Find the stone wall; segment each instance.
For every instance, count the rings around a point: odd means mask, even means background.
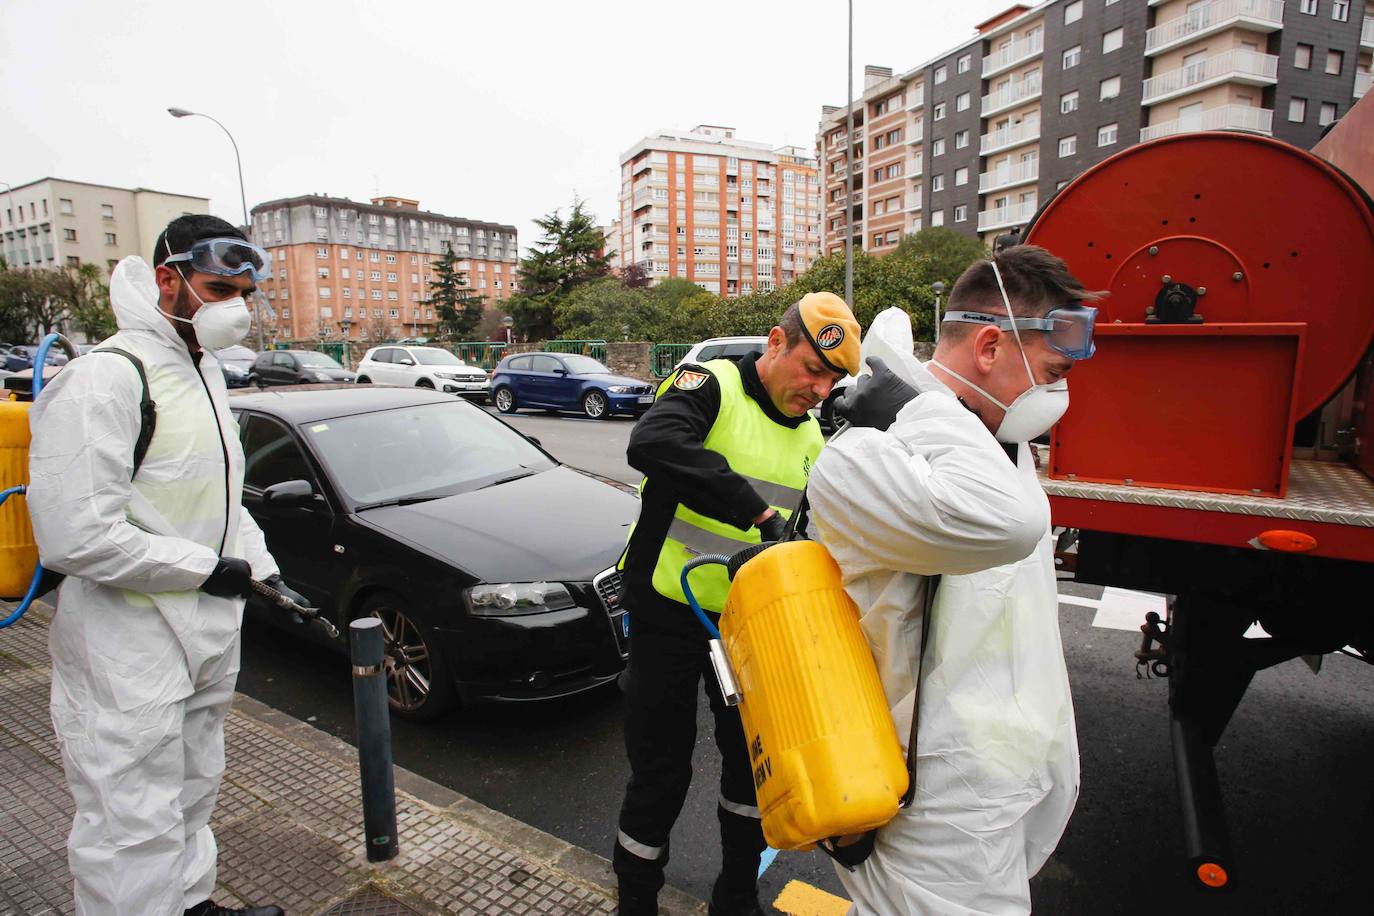
[[[652,382],[650,358],[652,344],[647,342],[612,342],[607,344],[607,354],[606,363],[613,373]]]

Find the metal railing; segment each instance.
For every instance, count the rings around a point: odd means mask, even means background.
[[[980,139],[980,155],[987,155],[998,150],[1034,140],[1040,138],[1040,122],[1038,118],[1024,120],[1018,124],[982,135]]]
[[[1152,104],[1170,96],[1186,92],[1207,81],[1234,78],[1244,78],[1265,82],[1277,81],[1278,57],[1243,48],[1234,48],[1176,69],[1164,72],[1145,81],[1142,88],[1142,104]]]
[[[1273,30],[1282,28],[1284,2],[1280,0],[1214,0],[1189,9],[1184,15],[1164,22],[1146,31],[1145,54],[1153,54],[1185,41],[1219,29],[1242,19],[1253,25],[1268,26]]]
[[[1355,79],[1353,93],[1353,97],[1357,99],[1362,97],[1370,91],[1372,82],[1374,84],[1374,73],[1357,71],[1355,75]]]
[[[1271,135],[1273,111],[1240,104],[1230,104],[1204,111],[1197,117],[1182,118],[1145,127],[1141,131],[1140,138],[1141,142],[1169,135],[1197,131],[1235,129],[1245,130]]]
[[[461,360],[469,365],[479,367],[489,372],[493,370],[504,355],[508,346],[505,342],[487,341],[464,341],[450,344],[453,353]]]
[[[1038,204],[1033,201],[1023,203],[1014,204],[1003,207],[996,207],[978,213],[978,231],[981,231],[1026,223],[1034,214]]]
[[[1360,44],[1374,47],[1374,17],[1365,16],[1362,21],[1362,26]]]
[[[985,117],[994,112],[1005,109],[1029,100],[1041,94],[1041,80],[1039,74],[1029,78],[1013,81],[1005,87],[982,97],[980,113]]]
[[[585,355],[604,363],[607,357],[607,341],[601,339],[589,340],[551,340],[546,342],[545,349],[548,352],[564,353]]]
[[[1017,37],[1006,47],[983,59],[982,68],[982,76],[986,78],[995,73],[1042,53],[1044,42],[1043,31],[1038,31],[1029,39]]]
[[[1038,159],[1032,159],[982,173],[979,177],[979,193],[986,193],[997,189],[1033,181],[1038,178]]]
[[[651,348],[650,357],[650,371],[653,377],[657,379],[666,378],[679,361],[683,359],[691,349],[692,344],[675,344],[656,344]]]

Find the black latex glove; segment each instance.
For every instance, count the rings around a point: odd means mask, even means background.
[[[277,591],[286,598],[303,607],[310,607],[308,600],[302,595],[291,588],[286,584],[280,575],[274,575],[262,581],[267,585]],[[303,625],[307,623],[306,619],[293,611],[290,616],[293,622]]]
[[[787,522],[780,514],[775,512],[766,519],[756,525],[760,532],[762,542],[778,541],[782,540],[785,534]]]
[[[918,391],[889,369],[881,358],[871,357],[866,361],[873,374],[860,376],[857,380],[836,398],[834,406],[835,414],[853,426],[887,430],[894,421],[899,410],[918,395]]]
[[[221,557],[215,568],[201,586],[200,590],[212,595],[225,598],[234,597],[248,598],[251,594],[251,566],[246,560],[229,557]]]

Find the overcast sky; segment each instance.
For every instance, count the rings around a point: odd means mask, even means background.
[[[314,192],[362,200],[378,194],[418,198],[425,210],[516,225],[523,248],[536,239],[531,219],[583,196],[603,224],[616,212],[619,154],[655,128],[709,123],[734,126],[740,138],[812,149],[821,105],[845,103],[845,1],[685,0],[681,2],[482,0],[478,2],[239,0],[220,2],[4,0],[0,46],[0,179],[17,185],[47,176],[210,197],[210,212],[241,222],[238,186],[230,145],[218,128],[204,118],[172,119],[169,105],[206,112],[223,122],[241,146],[248,204]],[[889,65],[901,73],[972,35],[974,24],[1011,5],[1007,0],[855,0],[855,87],[861,92],[863,64]]]

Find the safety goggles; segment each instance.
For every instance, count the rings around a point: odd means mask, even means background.
[[[170,255],[164,261],[165,265],[180,262],[188,263],[192,269],[198,272],[223,276],[235,276],[250,271],[253,281],[258,282],[271,277],[271,257],[265,250],[241,239],[231,238],[213,238],[196,241],[189,251]]]
[[[1098,310],[1093,306],[1067,305],[1052,309],[1042,317],[1020,317],[1014,319],[980,312],[952,311],[944,313],[941,320],[995,326],[1004,331],[1016,330],[1046,331],[1048,345],[1057,352],[1071,359],[1080,360],[1091,358],[1095,352],[1093,333]]]

